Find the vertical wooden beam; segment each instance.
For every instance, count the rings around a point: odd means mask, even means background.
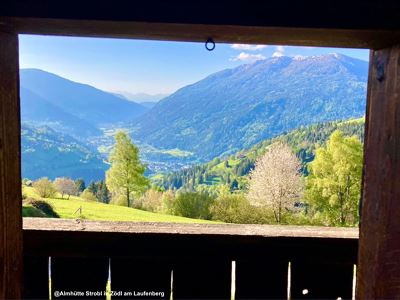
[[[18,35],[6,29],[4,24],[0,24],[0,299],[22,299],[22,269],[23,265],[22,240],[21,193],[20,143],[20,117],[19,94],[19,75],[18,52]]]
[[[366,124],[367,128],[364,151],[365,156],[364,162],[362,216],[360,228],[359,259],[356,298],[361,299],[398,299],[400,294],[400,47],[397,46],[381,50],[372,51],[370,61]]]

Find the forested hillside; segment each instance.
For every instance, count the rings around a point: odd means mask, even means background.
[[[367,74],[368,62],[337,54],[330,54],[303,58],[275,57],[215,73],[198,82],[184,87],[161,101],[149,111],[132,122],[132,138],[162,149],[178,149],[193,153],[191,157],[193,162],[203,162],[219,156],[229,155],[253,145],[265,139],[273,137],[297,128],[320,122],[362,117],[365,112]]]
[[[85,178],[87,181],[104,178],[104,173],[108,166],[98,154],[95,149],[91,149],[77,140],[67,135],[55,131],[49,127],[45,126],[36,126],[23,123],[21,132],[22,158],[22,176],[32,179],[37,179],[41,177],[46,176],[52,179],[62,176],[74,178]]]
[[[230,156],[221,159],[216,158],[205,164],[201,164],[172,173],[154,176],[153,181],[156,185],[160,185],[166,189],[177,189],[182,188],[192,190],[203,184],[209,186],[224,184],[229,184],[232,190],[244,188],[246,183],[245,177],[254,166],[256,159],[266,152],[267,147],[275,142],[280,141],[288,144],[296,153],[303,165],[303,173],[307,175],[307,164],[314,159],[315,149],[320,146],[324,145],[327,140],[335,130],[340,130],[347,136],[351,136],[356,135],[362,142],[364,138],[364,118],[359,119],[353,119],[346,121],[340,121],[320,123],[306,127],[302,126],[296,130],[283,134],[271,139],[267,139],[255,145],[249,149],[240,151]]]

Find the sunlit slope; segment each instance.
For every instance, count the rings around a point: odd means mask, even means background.
[[[53,198],[43,199],[44,200],[52,205],[61,218],[73,219],[80,218],[91,220],[127,221],[140,222],[163,222],[186,223],[217,223],[211,221],[201,220],[150,212],[137,209],[114,205],[84,200],[79,197],[71,196],[70,199]],[[24,192],[29,197],[40,199],[40,198],[35,192],[33,188],[28,187],[24,187]],[[34,210],[29,205],[24,205],[24,216],[41,216],[39,215],[30,215],[30,212]],[[80,214],[80,208],[83,208]]]

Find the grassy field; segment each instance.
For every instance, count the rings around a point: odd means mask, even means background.
[[[24,187],[23,191],[28,197],[43,200],[52,205],[55,211],[59,214],[61,218],[75,219],[80,217],[84,219],[91,220],[127,221],[140,222],[162,222],[185,223],[218,223],[213,221],[202,220],[149,212],[137,209],[85,200],[79,197],[71,196],[70,199],[53,198],[41,199],[35,192],[33,188],[29,187]],[[43,217],[45,215],[38,210],[26,204],[23,204],[23,216]],[[78,211],[82,207],[82,215]]]

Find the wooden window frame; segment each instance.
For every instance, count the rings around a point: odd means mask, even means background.
[[[216,4],[208,0],[190,2],[191,7],[181,1],[164,2],[159,0],[141,2],[138,8],[119,0],[114,3],[115,7],[110,8],[107,1],[80,1],[79,5],[73,1],[59,1],[56,8],[45,1],[17,0],[0,4],[0,40],[0,262],[0,298],[22,298],[23,256],[23,233],[21,209],[21,192],[20,114],[19,91],[18,34],[41,34],[79,36],[148,39],[182,41],[204,41],[211,36],[216,42],[319,46],[350,47],[371,49],[368,86],[362,196],[362,213],[360,231],[358,259],[357,298],[394,298],[400,296],[400,262],[397,257],[400,252],[400,50],[400,27],[398,15],[399,5],[392,1],[385,5],[371,1],[338,1],[321,7],[316,0],[298,7],[294,1],[296,15],[289,12],[282,4],[254,1],[261,9],[250,10],[245,1],[222,1]],[[347,9],[343,11],[343,3]]]

